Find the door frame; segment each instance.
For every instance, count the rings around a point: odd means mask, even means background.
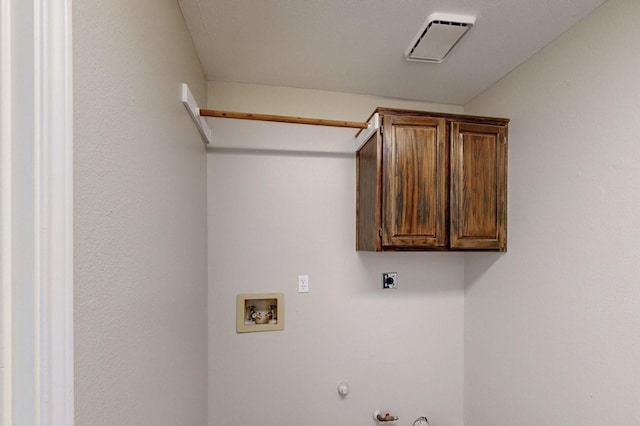
[[[2,231],[0,264],[1,304],[0,330],[2,337],[0,368],[2,374],[1,423],[9,425],[30,424],[53,426],[70,426],[74,424],[73,329],[73,134],[72,23],[71,0],[0,0],[1,87],[3,96],[0,105],[0,148],[2,155],[0,162],[0,226]],[[23,356],[34,362],[25,362]]]

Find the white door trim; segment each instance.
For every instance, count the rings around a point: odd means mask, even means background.
[[[1,255],[0,260],[0,333],[2,340],[0,347],[0,423],[8,426],[32,424],[43,426],[70,426],[74,424],[73,393],[73,173],[73,127],[71,15],[71,0],[0,0],[1,89],[0,114],[0,200]]]
[[[36,84],[40,86],[36,92],[40,127],[38,136],[39,160],[35,170],[40,173],[35,183],[39,191],[37,202],[37,215],[40,227],[38,254],[40,294],[39,306],[40,320],[40,401],[41,425],[52,426],[70,426],[74,424],[73,358],[73,134],[72,23],[71,0],[37,0],[39,12],[37,46],[40,63],[36,65],[38,78]]]
[[[0,7],[0,284],[0,335],[2,340],[0,344],[0,425],[10,425],[12,417],[12,394],[13,372],[12,365],[13,361],[12,332],[12,291],[11,220],[11,146],[10,142],[12,129],[10,125],[11,115],[11,51],[10,47],[11,21],[10,1],[6,0],[0,0]]]

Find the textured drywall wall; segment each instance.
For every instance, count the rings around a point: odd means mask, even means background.
[[[176,1],[172,0],[96,1],[78,0],[73,3],[75,160],[75,401],[77,425],[202,425],[206,423],[207,316],[206,311],[206,154],[199,136],[180,100],[180,83],[187,81],[199,102],[205,102],[206,82]]]
[[[511,117],[509,168],[509,252],[503,256],[467,255],[465,261],[465,426],[521,425],[640,425],[637,397],[640,393],[640,314],[640,262],[640,184],[640,84],[639,26],[640,3],[635,0],[610,0],[594,13],[465,107],[466,113],[484,113]]]
[[[366,122],[376,107],[380,106],[452,113],[462,113],[463,109],[461,106],[368,96],[355,96],[351,94],[307,89],[302,89],[209,81],[208,86],[208,107],[217,110],[263,114],[269,114],[354,122]],[[211,118],[208,122],[217,130],[213,133],[212,146],[216,148],[269,149],[273,150],[336,153],[351,153],[355,151],[357,129],[302,125],[294,126],[289,124],[242,120]]]
[[[254,135],[253,145],[262,142],[262,148],[286,147],[289,151],[243,150],[223,149],[208,153],[209,245],[209,425],[373,425],[373,410],[389,411],[401,418],[399,424],[410,424],[419,416],[427,415],[433,425],[462,425],[463,311],[463,255],[459,253],[359,253],[355,251],[355,160],[353,154],[296,153],[296,146],[306,146],[304,140],[292,139],[286,128],[274,124],[281,132],[271,129]],[[390,106],[395,101],[316,91],[209,83],[209,107],[222,109],[348,120],[365,120],[376,105]],[[286,316],[284,331],[236,334],[236,297],[238,293],[284,292]],[[399,289],[382,291],[380,275],[388,270],[399,273]],[[297,293],[297,275],[309,274],[310,293]],[[349,382],[352,392],[342,400],[336,388],[341,381]],[[440,108],[459,113],[460,107],[412,104],[413,108]],[[313,126],[305,126],[310,140],[323,131]],[[233,140],[226,145],[246,142]]]

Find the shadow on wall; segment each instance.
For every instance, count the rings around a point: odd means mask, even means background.
[[[504,256],[509,253],[501,253],[491,252],[489,253],[469,253],[465,254],[464,263],[464,287],[465,291],[470,290],[481,277],[496,263]]]

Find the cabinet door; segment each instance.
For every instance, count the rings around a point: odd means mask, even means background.
[[[451,180],[450,243],[452,248],[506,250],[507,170],[507,150],[506,127],[501,126],[464,123],[452,123],[451,156]]]
[[[448,169],[448,155],[445,119],[386,115],[383,118],[383,221],[382,246],[388,249],[418,249],[426,247],[443,247],[447,245],[446,218],[448,199],[447,173]]]

